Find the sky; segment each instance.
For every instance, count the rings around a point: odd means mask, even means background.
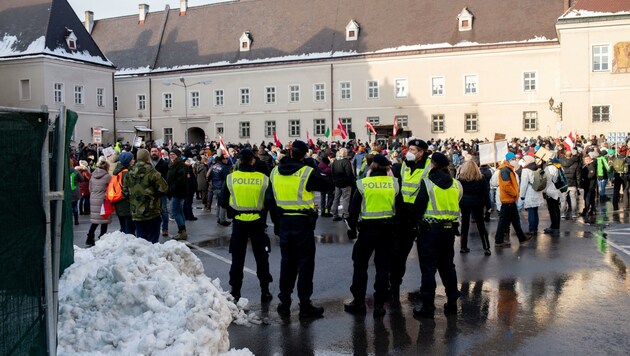
[[[145,240],[117,231],[103,236],[92,248],[82,249],[75,246],[75,262],[61,275],[59,288],[58,355],[88,354],[93,355],[191,355],[253,356],[248,349],[235,349],[229,345],[228,326],[232,323],[243,325],[260,324],[260,319],[252,312],[246,313],[248,300],[242,297],[236,305],[231,295],[221,289],[220,280],[209,278],[205,273],[202,263],[186,244],[172,240],[162,244],[152,244]]]
[[[92,0],[67,0],[81,21],[84,21],[84,12],[89,10],[94,12],[94,18],[97,19],[121,16],[134,14],[138,14],[138,4],[145,3],[149,5],[149,12],[154,11],[162,11],[167,3],[172,8],[180,8],[180,0]],[[230,0],[188,0],[188,7],[192,7],[202,5],[213,3],[229,1]]]

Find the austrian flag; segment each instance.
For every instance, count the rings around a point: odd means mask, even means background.
[[[399,128],[398,126],[398,122],[396,118],[397,117],[394,117],[393,130],[393,136],[397,136]]]
[[[342,123],[340,118],[338,118],[338,124],[337,128],[339,129],[342,139],[344,139],[345,140],[348,136],[347,132],[343,124]]]
[[[365,125],[375,136],[376,134],[376,132],[374,126],[367,120],[366,119],[366,125]]]
[[[572,132],[570,132],[568,136],[565,139],[563,143],[563,145],[566,151],[570,151],[574,149],[575,145],[574,144],[574,137]]]

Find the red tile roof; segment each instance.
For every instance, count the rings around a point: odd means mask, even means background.
[[[630,0],[578,0],[576,4],[574,4],[573,9],[578,10],[585,10],[594,12],[613,13],[621,12],[630,11]]]

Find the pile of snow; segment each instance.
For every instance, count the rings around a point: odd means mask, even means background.
[[[205,275],[201,262],[184,243],[171,241],[161,244],[154,244],[119,232],[104,235],[91,249],[75,248],[75,263],[66,270],[60,280],[59,294],[58,351],[59,355],[79,353],[91,354],[160,355],[215,355],[227,352],[231,355],[252,355],[248,349],[229,351],[229,341],[227,329],[231,322],[246,325],[256,321],[253,315],[247,316],[244,311],[247,301],[242,299],[237,307],[233,302],[233,298],[221,289],[219,279],[212,281]]]

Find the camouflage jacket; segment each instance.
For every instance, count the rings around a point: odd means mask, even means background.
[[[129,200],[131,211],[131,216],[134,221],[144,221],[153,219],[161,215],[161,196],[166,194],[168,187],[166,182],[160,173],[150,164],[138,160],[130,169],[123,183],[123,197]]]

